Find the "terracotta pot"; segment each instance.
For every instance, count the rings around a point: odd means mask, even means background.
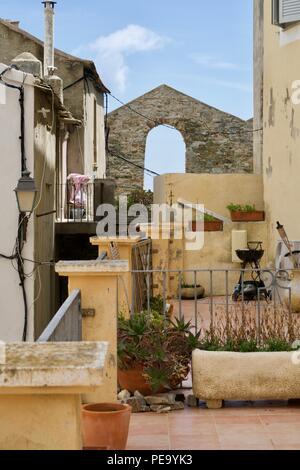
[[[234,222],[253,222],[264,221],[265,219],[265,212],[263,211],[255,211],[251,212],[239,211],[231,211],[231,220]]]
[[[83,405],[82,412],[83,446],[86,450],[91,449],[124,450],[126,449],[131,412],[131,408],[130,405],[110,403],[104,403],[102,404],[97,404]]]
[[[196,298],[195,297],[195,288],[193,287],[182,287],[181,290],[181,295],[182,299],[188,300]],[[204,296],[205,290],[202,286],[198,286],[196,289],[197,294],[197,298],[203,298]]]
[[[214,232],[223,231],[223,221],[219,220],[214,220],[216,221],[204,221],[204,231],[207,232]],[[197,226],[198,225],[196,221],[193,221],[192,224],[192,230],[193,232],[200,231],[203,225],[201,224],[203,223],[199,224],[199,230]]]
[[[138,391],[145,396],[153,394],[151,387],[143,376],[143,367],[137,367],[133,369],[124,370],[118,369],[118,379],[119,385],[121,389],[125,389],[132,393]],[[164,390],[160,390],[161,392]]]

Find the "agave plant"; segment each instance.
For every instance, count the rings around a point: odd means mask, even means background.
[[[199,345],[199,340],[200,334],[195,335],[191,332],[192,326],[190,322],[187,323],[180,319],[176,319],[172,322],[156,312],[151,311],[135,314],[129,319],[120,318],[118,328],[118,365],[121,370],[132,369],[138,367],[142,367],[144,377],[154,392],[164,387],[174,388],[186,379],[190,371],[190,367],[192,351]]]

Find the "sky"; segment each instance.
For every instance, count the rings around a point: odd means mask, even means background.
[[[252,0],[217,0],[213,2],[205,0],[108,0],[58,0],[56,7],[56,32],[55,41],[56,47],[70,53],[94,60],[104,82],[113,94],[125,102],[129,101],[164,83],[208,104],[245,119],[252,117]],[[158,173],[184,171],[184,149],[180,143],[180,135],[165,128],[156,128],[149,136],[147,144],[146,165]],[[20,20],[22,28],[43,39],[43,10],[40,0],[0,0],[0,17]],[[110,98],[110,109],[120,106]]]

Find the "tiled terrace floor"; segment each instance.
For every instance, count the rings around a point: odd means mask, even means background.
[[[189,409],[164,415],[152,413],[138,414],[133,414],[131,421],[127,450],[296,450],[300,450],[300,403],[272,402],[254,402],[233,403],[227,402],[222,410],[209,410],[205,408],[204,404],[200,404],[199,409]]]

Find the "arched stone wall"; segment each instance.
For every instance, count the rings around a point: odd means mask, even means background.
[[[144,174],[143,170],[135,167],[119,159],[115,155],[123,156],[136,164],[144,167],[147,136],[150,130],[161,124],[166,124],[174,127],[181,133],[186,145],[186,173],[253,173],[253,146],[252,121],[244,121],[237,117],[223,112],[186,95],[166,85],[163,85],[110,113],[108,119],[109,134],[108,141],[108,146],[110,153],[108,157],[108,169],[110,177],[116,179],[118,193],[126,193],[135,188],[143,188]],[[137,112],[132,112],[128,107],[129,106]],[[149,117],[147,120],[143,115]]]

